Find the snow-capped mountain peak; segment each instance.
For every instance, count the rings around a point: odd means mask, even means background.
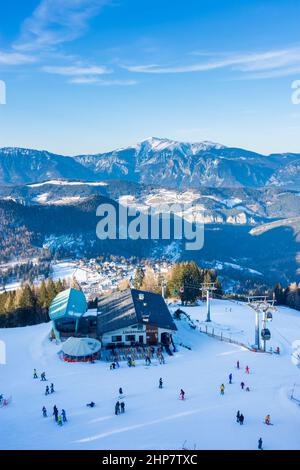
[[[226,147],[221,144],[208,141],[196,142],[197,143],[183,142],[173,140],[166,138],[150,137],[144,140],[139,144],[139,147],[143,146],[147,146],[147,149],[157,152],[162,151],[166,149],[171,150],[179,149],[189,151],[194,154],[200,151],[208,150],[214,148],[218,149]]]
[[[150,137],[146,138],[141,141],[131,145],[113,150],[116,152],[127,150],[135,150],[137,153],[141,151],[154,152],[160,152],[166,150],[171,151],[176,150],[180,150],[185,153],[192,154],[196,154],[201,151],[206,151],[212,149],[219,149],[226,148],[224,145],[217,143],[209,141],[202,141],[194,143],[192,142],[183,142],[167,138],[156,137],[151,135]]]
[[[167,148],[172,149],[181,145],[181,143],[170,139],[165,138],[151,137],[147,137],[149,138],[143,140],[140,145],[148,146],[148,148],[154,151],[161,151]]]

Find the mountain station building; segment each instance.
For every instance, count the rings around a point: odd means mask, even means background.
[[[178,330],[162,296],[154,293],[135,289],[128,289],[121,292],[117,292],[101,297],[98,301],[97,324],[97,337],[100,339],[103,346],[109,348],[128,346],[156,345],[161,344],[167,347],[173,343],[172,334]]]

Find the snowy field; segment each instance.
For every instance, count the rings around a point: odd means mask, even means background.
[[[61,262],[52,264],[52,275],[51,277],[55,280],[64,279],[71,280],[74,276],[79,282],[83,282],[87,281],[88,276],[88,272],[85,270],[80,268],[76,262],[68,261]],[[99,278],[99,274],[97,277]]]
[[[76,262],[70,261],[65,261],[57,263],[53,263],[52,268],[53,272],[51,277],[55,280],[63,279],[70,280],[75,276],[78,282],[82,282],[87,281],[88,274],[86,270],[79,268]],[[23,281],[13,281],[5,284],[5,291],[12,291],[17,289],[21,287]],[[39,285],[42,281],[42,278],[37,278],[33,281],[35,285]],[[11,268],[15,263],[11,263]],[[96,277],[99,278],[99,275]]]
[[[6,396],[13,395],[13,400],[9,406],[0,409],[0,449],[182,449],[184,442],[186,447],[200,449],[256,449],[258,439],[262,436],[264,449],[300,449],[300,407],[288,398],[295,383],[300,384],[300,370],[291,362],[292,343],[300,337],[300,313],[281,307],[270,326],[274,338],[270,342],[274,349],[279,346],[282,352],[281,356],[253,352],[236,345],[222,342],[190,328],[185,320],[177,321],[178,330],[176,341],[192,348],[191,351],[181,346],[173,357],[166,357],[166,365],[159,365],[155,362],[147,369],[143,362],[137,362],[137,368],[128,368],[124,362],[119,369],[110,372],[108,364],[101,362],[93,364],[70,364],[62,362],[58,356],[59,347],[47,339],[51,324],[23,328],[0,330],[0,339],[5,341],[7,349],[7,365],[0,365],[0,392]],[[246,307],[227,301],[212,301],[212,316],[216,325],[235,336],[242,337],[251,343],[254,335],[254,314]],[[34,366],[39,372],[46,371],[49,384],[54,383],[57,392],[49,396],[44,396],[45,382],[31,378]],[[54,404],[66,410],[68,421],[61,429],[53,420],[52,411]],[[114,416],[114,406],[118,398],[118,387],[122,387],[125,395],[126,414]],[[184,308],[193,318],[202,322],[205,318],[205,306]],[[245,424],[240,427],[235,418],[238,409],[245,415]],[[267,426],[262,422],[268,412],[274,425]],[[41,411],[44,404],[51,416],[43,419]],[[186,391],[186,401],[179,400],[180,387]],[[240,385],[241,380],[250,388],[250,392],[242,391]],[[158,385],[159,377],[163,377],[164,387],[161,391]],[[221,397],[219,386],[225,383],[225,395]],[[92,400],[96,402],[96,407],[92,409],[85,407]],[[228,374],[233,373],[233,385],[228,384]],[[236,370],[236,360],[240,360],[241,370]],[[245,365],[250,367],[250,376],[245,373]]]

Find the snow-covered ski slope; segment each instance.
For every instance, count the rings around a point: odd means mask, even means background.
[[[185,447],[200,449],[256,449],[258,439],[262,436],[264,449],[300,449],[300,407],[288,397],[295,383],[300,384],[300,371],[291,361],[292,343],[300,337],[300,313],[286,308],[279,308],[270,327],[273,334],[272,347],[280,346],[282,352],[281,356],[251,352],[239,346],[219,341],[190,328],[185,320],[178,321],[178,340],[193,350],[179,347],[175,357],[166,356],[166,365],[159,365],[156,361],[148,368],[140,361],[135,368],[128,368],[124,362],[119,369],[109,371],[109,364],[102,362],[91,364],[70,364],[62,362],[57,355],[60,347],[48,341],[49,324],[23,328],[0,330],[0,339],[5,341],[7,349],[7,365],[0,365],[0,392],[6,397],[12,395],[13,399],[10,405],[0,409],[0,449],[181,449],[185,441]],[[254,328],[254,313],[246,307],[231,302],[214,300],[212,304],[212,317],[219,327],[237,337],[253,342]],[[52,414],[53,405],[66,410],[68,422],[61,428],[55,424]],[[126,414],[114,416],[114,406],[119,397],[118,388],[123,387]],[[184,308],[194,319],[205,320],[205,306]],[[41,382],[32,378],[33,367],[39,372],[46,371],[48,382]],[[235,417],[238,409],[246,416],[244,426],[237,425]],[[55,384],[56,394],[44,396],[45,385]],[[266,426],[263,422],[265,415],[270,413],[273,426]],[[186,393],[186,401],[181,401],[178,395],[182,387]],[[241,380],[250,388],[250,392],[242,391],[240,385]],[[50,416],[44,419],[41,411],[44,404]],[[225,395],[221,397],[219,386],[225,383]],[[85,406],[90,401],[96,402],[96,407],[92,409]],[[233,385],[228,385],[228,376],[233,373]],[[159,377],[163,378],[164,388],[159,390]],[[236,370],[236,360],[240,360],[241,370]],[[250,367],[250,376],[245,373],[245,365]]]

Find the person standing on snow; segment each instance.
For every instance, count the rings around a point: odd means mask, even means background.
[[[43,417],[47,417],[47,411],[45,406],[44,405],[42,409]]]
[[[181,400],[184,400],[185,398],[185,393],[183,389],[181,389],[180,394]]]
[[[63,424],[62,416],[60,414],[57,419],[57,424],[60,426],[64,425]]]
[[[243,391],[245,385],[246,384],[242,381],[240,385]]]
[[[49,395],[50,391],[49,393],[49,386],[46,386],[45,393],[45,395]]]
[[[244,415],[242,414],[240,414],[240,420],[239,418],[240,425],[243,425],[244,421]]]
[[[56,423],[58,420],[58,407],[57,409],[56,405],[54,405],[53,410],[53,414],[55,418]]]
[[[118,400],[115,406],[115,415],[118,415],[120,412],[120,404]]]
[[[159,388],[162,389],[163,387],[163,381],[161,377],[159,380]]]
[[[33,378],[36,379],[38,378],[37,371],[35,368],[33,371]]]
[[[119,389],[119,396],[122,397],[123,395],[123,391],[121,387]]]
[[[47,381],[46,376],[45,372],[42,372],[41,375],[41,381],[46,381],[46,379]]]
[[[236,415],[236,420],[238,424],[240,421],[240,412],[239,409]]]
[[[224,395],[225,387],[223,383],[220,387],[221,396],[222,395]]]
[[[259,450],[263,450],[262,444],[263,444],[262,438],[260,436],[260,439],[258,441],[258,448]]]
[[[67,422],[66,413],[64,409],[62,409],[61,414],[63,421],[63,422]]]
[[[240,369],[240,363],[238,359],[237,364],[237,369]]]
[[[250,372],[249,368],[250,367],[246,366],[245,371],[245,373],[249,374]]]
[[[123,402],[122,401],[120,405],[121,409],[121,413],[125,413],[125,403]]]
[[[232,373],[230,373],[229,376],[229,384],[232,384]]]
[[[52,383],[51,382],[50,389],[51,394],[54,393],[55,389],[54,391],[54,384]]]

